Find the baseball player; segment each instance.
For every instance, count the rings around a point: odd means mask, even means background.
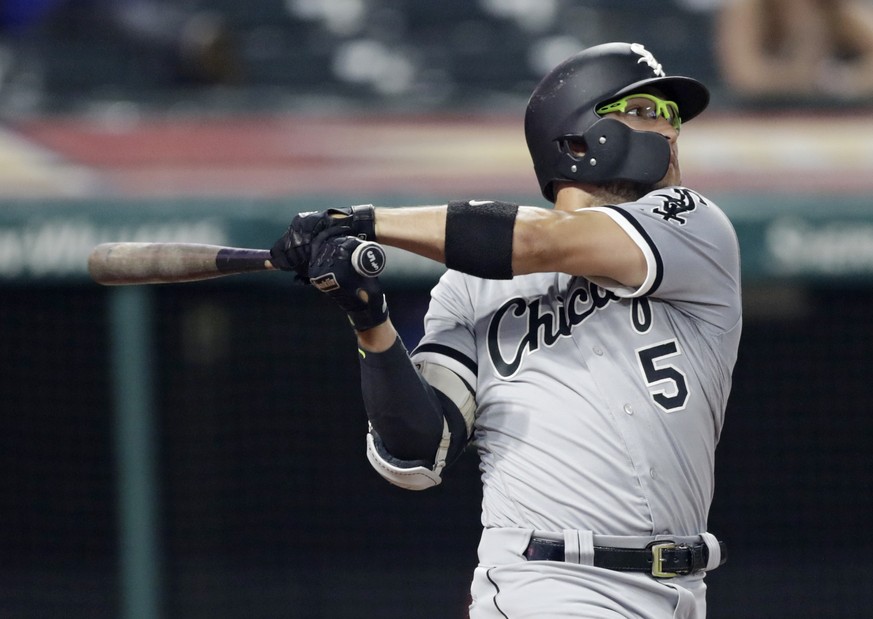
[[[739,250],[735,232],[723,212],[709,199],[681,185],[677,146],[681,124],[697,116],[708,105],[708,90],[695,79],[666,75],[654,56],[640,44],[612,43],[584,49],[547,74],[529,99],[525,121],[526,138],[542,193],[554,209],[521,206],[496,200],[466,200],[439,206],[376,208],[368,205],[298,215],[271,251],[274,259],[334,298],[347,313],[358,338],[363,396],[369,420],[367,455],[372,466],[391,483],[416,491],[438,485],[444,470],[472,439],[481,459],[483,531],[471,591],[471,618],[572,617],[703,618],[706,611],[704,575],[725,561],[725,546],[706,527],[713,490],[714,453],[722,427],[741,330]],[[362,239],[376,240],[444,263],[448,269],[433,290],[423,338],[410,356],[392,325],[378,279],[361,277],[349,264]]]

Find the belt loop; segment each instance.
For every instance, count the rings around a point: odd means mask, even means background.
[[[564,556],[566,562],[579,564],[593,566],[594,562],[594,546],[593,533],[590,531],[563,530],[564,542]]]
[[[712,533],[706,532],[700,535],[708,550],[708,559],[707,564],[703,569],[706,571],[713,570],[720,566],[721,562],[721,550],[720,545],[716,537]]]

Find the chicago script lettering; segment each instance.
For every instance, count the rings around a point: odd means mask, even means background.
[[[544,297],[528,300],[517,297],[508,300],[495,311],[488,326],[487,343],[489,357],[495,369],[500,376],[507,378],[516,373],[521,366],[525,355],[535,352],[542,346],[552,346],[561,338],[570,336],[574,327],[578,326],[594,313],[621,299],[615,295],[591,282],[571,290],[568,297],[556,296],[553,304],[543,304]],[[647,332],[651,326],[652,314],[648,299],[639,297],[629,304],[633,329],[639,333]],[[510,342],[507,333],[516,332],[519,321],[524,323],[524,333],[516,342]]]

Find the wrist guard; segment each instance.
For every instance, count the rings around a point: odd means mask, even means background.
[[[375,226],[375,207],[371,204],[357,205],[345,208],[333,208],[325,211],[325,215],[330,221],[329,226],[340,226],[348,228],[348,235],[357,237],[362,240],[371,241],[376,241]]]

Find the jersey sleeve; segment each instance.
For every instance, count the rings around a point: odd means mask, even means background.
[[[431,292],[431,299],[424,321],[424,334],[417,347],[413,350],[412,359],[415,363],[425,362],[438,364],[457,374],[475,392],[477,384],[477,354],[473,323],[474,310],[472,297],[467,289],[467,277],[458,272],[449,270],[445,273]]]
[[[613,206],[594,207],[612,218],[634,241],[642,251],[647,263],[647,275],[642,285],[634,289],[621,286],[614,282],[595,282],[622,297],[650,296],[668,301],[687,312],[723,331],[733,328],[741,317],[739,247],[735,231],[727,216],[712,202],[693,191],[682,187],[671,187],[652,192],[636,202]]]

